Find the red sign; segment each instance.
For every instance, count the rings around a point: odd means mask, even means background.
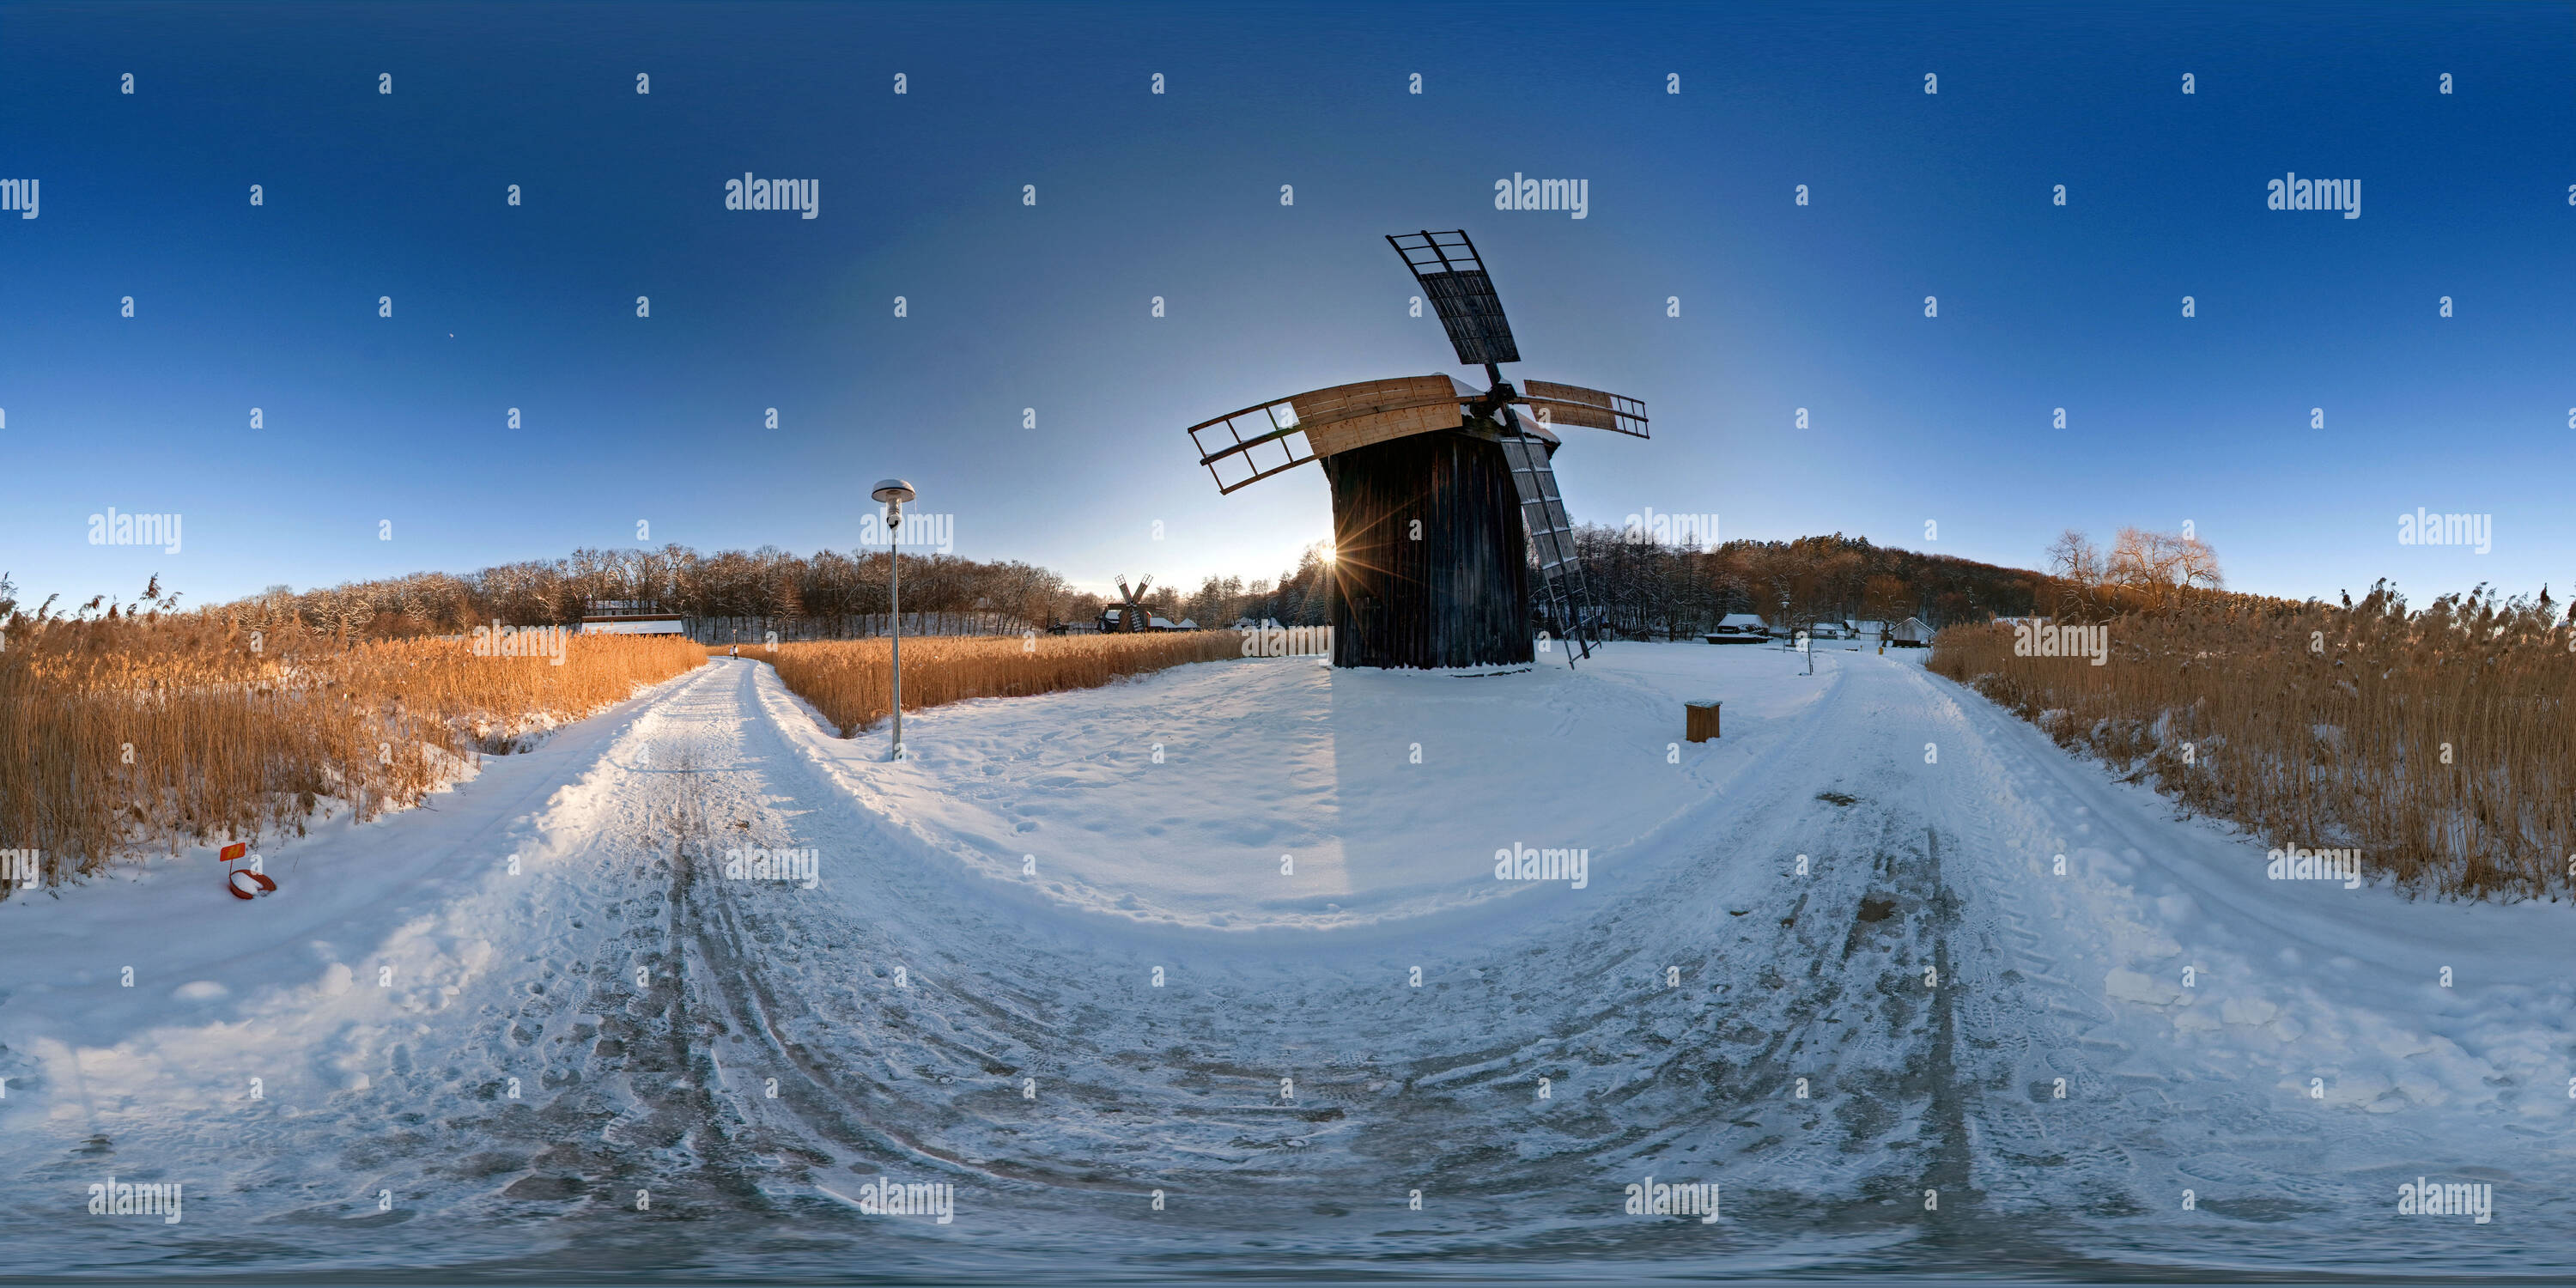
[[[236,842],[223,848],[220,852],[220,861],[229,862],[237,860],[245,856],[247,852],[247,843]]]

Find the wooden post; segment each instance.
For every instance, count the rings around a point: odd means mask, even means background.
[[[1696,743],[1717,739],[1720,735],[1720,702],[1715,700],[1686,703],[1686,736],[1688,741]]]

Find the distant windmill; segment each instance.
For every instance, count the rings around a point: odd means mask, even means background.
[[[1129,588],[1123,574],[1116,579],[1125,605],[1120,617],[1120,629],[1124,632],[1142,632],[1148,629],[1151,610],[1144,605],[1143,599],[1150,586],[1150,576],[1141,578],[1133,590]]]
[[[1648,437],[1642,403],[1595,389],[1531,380],[1517,388],[1504,381],[1497,365],[1521,359],[1491,280],[1465,232],[1425,232],[1388,236],[1434,306],[1462,364],[1484,367],[1486,390],[1441,374],[1347,384],[1300,394],[1209,420],[1189,430],[1222,495],[1310,461],[1322,462],[1334,505],[1333,662],[1338,666],[1446,668],[1533,660],[1527,552],[1535,548],[1548,629],[1567,642],[1569,660],[1590,655],[1595,615],[1549,460],[1560,442],[1551,427],[1571,424]],[[1537,422],[1523,421],[1516,407],[1531,407]]]

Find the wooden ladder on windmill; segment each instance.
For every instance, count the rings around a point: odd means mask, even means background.
[[[1550,624],[1569,649],[1569,660],[1588,657],[1592,642],[1591,598],[1573,540],[1572,527],[1548,463],[1545,442],[1524,434],[1506,434],[1500,439],[1522,507],[1525,526],[1535,550]]]

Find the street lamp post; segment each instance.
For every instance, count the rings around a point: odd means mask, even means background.
[[[906,481],[899,479],[880,480],[871,496],[886,505],[889,538],[890,582],[890,602],[892,633],[892,745],[890,760],[904,760],[901,731],[899,564],[897,534],[902,519],[901,504],[915,498],[916,492]]]

